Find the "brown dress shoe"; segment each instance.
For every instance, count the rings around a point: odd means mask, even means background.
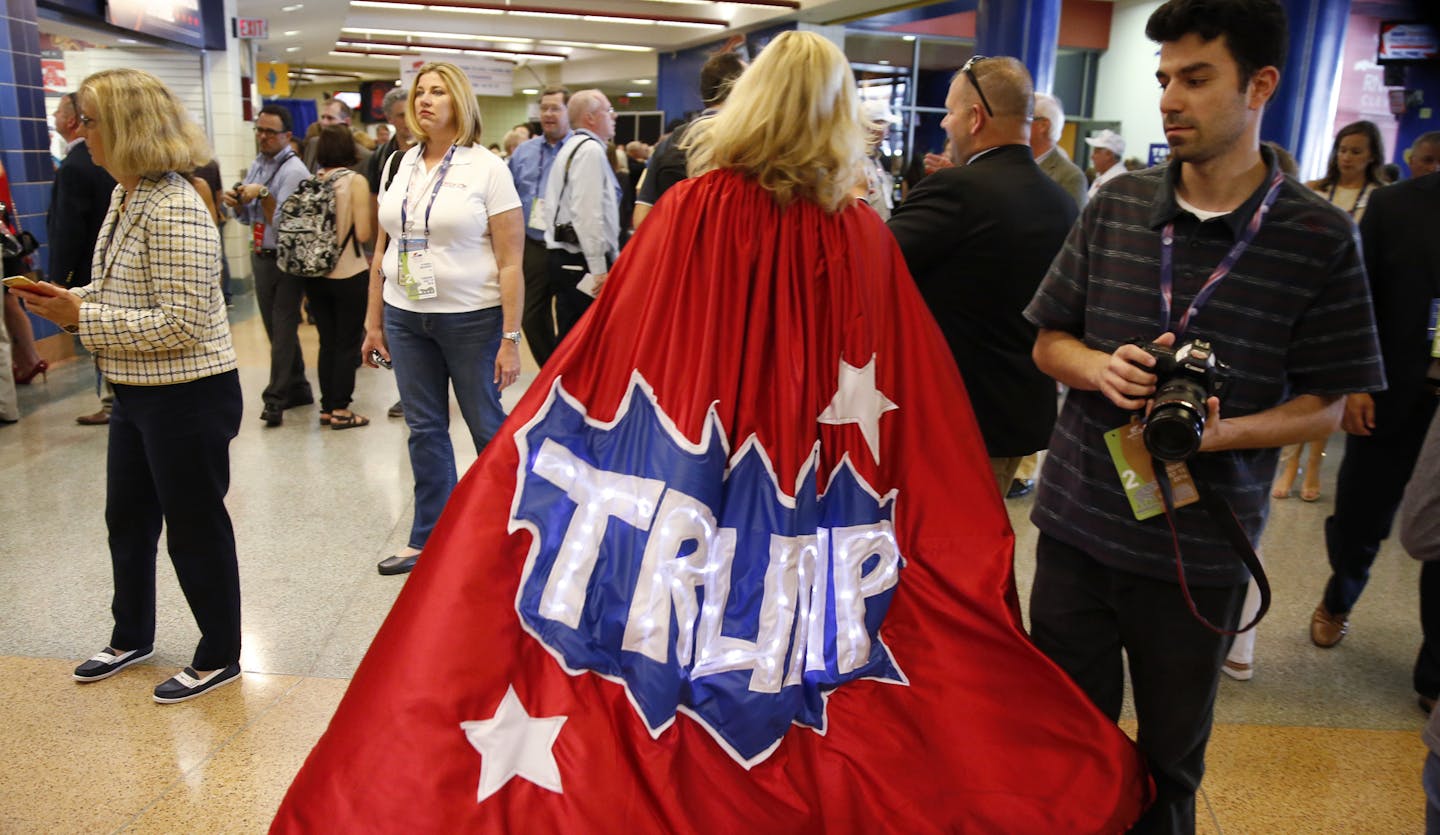
[[[87,415],[83,415],[76,418],[76,422],[81,425],[92,426],[105,425],[109,423],[110,417],[110,410],[102,409],[95,413]]]
[[[1310,639],[1317,647],[1326,648],[1334,647],[1344,638],[1348,631],[1348,613],[1338,615],[1330,613],[1322,601],[1313,612],[1310,628]]]

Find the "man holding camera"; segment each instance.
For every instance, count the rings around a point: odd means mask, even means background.
[[[567,104],[569,120],[576,133],[556,155],[548,175],[543,204],[548,277],[554,294],[558,346],[586,310],[608,276],[609,269],[618,255],[620,185],[611,165],[606,145],[615,135],[615,113],[608,99],[597,89],[577,91]]]
[[[1343,395],[1384,386],[1373,317],[1354,229],[1345,216],[1278,172],[1274,155],[1259,145],[1260,123],[1286,55],[1287,23],[1281,0],[1171,0],[1151,14],[1146,35],[1160,44],[1157,78],[1172,164],[1116,179],[1089,202],[1025,314],[1040,329],[1033,354],[1039,367],[1071,388],[1051,442],[1032,517],[1040,532],[1031,605],[1032,638],[1111,718],[1119,718],[1123,692],[1122,648],[1128,658],[1142,750],[1157,784],[1157,800],[1133,831],[1194,832],[1194,793],[1201,782],[1221,664],[1232,639],[1196,619],[1187,603],[1222,630],[1236,628],[1249,575],[1218,516],[1195,502],[1197,496],[1224,499],[1250,543],[1259,542],[1280,445],[1333,432],[1340,420]],[[1187,422],[1198,450],[1168,475],[1179,509],[1161,508],[1152,469],[1164,471],[1142,444],[1143,413],[1159,388],[1188,399],[1164,410]],[[1210,373],[1185,368],[1205,342],[1230,368],[1222,410]],[[1175,349],[1180,361],[1156,376],[1160,348]],[[1150,351],[1131,343],[1137,339],[1156,344]]]

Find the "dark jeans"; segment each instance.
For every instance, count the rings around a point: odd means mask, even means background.
[[[422,550],[457,481],[454,451],[449,432],[449,391],[453,383],[457,402],[471,434],[478,456],[506,418],[493,373],[503,325],[501,307],[469,312],[420,314],[385,305],[385,332],[409,432],[409,450],[415,486],[415,511],[408,546]]]
[[[1030,600],[1031,632],[1033,643],[1060,666],[1106,715],[1117,721],[1122,708],[1125,657],[1128,661],[1138,726],[1137,745],[1146,759],[1157,788],[1157,798],[1131,831],[1146,833],[1193,833],[1195,829],[1195,793],[1204,774],[1204,756],[1211,730],[1220,669],[1232,640],[1208,629],[1192,617],[1177,583],[1153,579],[1106,566],[1089,555],[1042,533],[1037,541],[1037,566]],[[1237,625],[1246,585],[1216,588],[1191,587],[1190,592],[1200,612],[1212,622],[1232,629]]]
[[[576,285],[589,270],[584,255],[571,253],[561,249],[548,249],[547,253],[548,277],[555,300],[558,342],[562,342],[593,301],[592,297],[576,289]]]
[[[525,300],[522,322],[525,340],[537,364],[543,366],[558,345],[558,340],[554,314],[554,294],[548,275],[547,251],[543,240],[535,240],[526,236],[523,257],[523,272],[525,280]]]
[[[114,385],[115,398],[109,426],[106,515],[114,580],[112,648],[130,650],[153,645],[156,631],[156,562],[158,541],[163,522],[167,536],[167,548],[180,585],[202,634],[191,665],[198,670],[220,669],[239,660],[241,643],[240,590],[234,531],[224,502],[230,479],[228,446],[238,432],[243,406],[236,370],[185,383],[153,386]]]
[[[1324,603],[1331,613],[1349,613],[1361,595],[1382,541],[1389,536],[1394,517],[1435,411],[1437,398],[1430,396],[1417,402],[1409,415],[1376,415],[1382,431],[1371,436],[1347,436],[1344,457],[1338,474],[1334,512],[1325,522],[1327,553],[1332,572],[1325,590]]]
[[[251,261],[254,274],[257,305],[271,348],[269,381],[262,395],[264,404],[284,408],[314,401],[312,389],[305,377],[304,360],[298,336],[304,280],[281,271],[275,259],[252,253]]]
[[[311,311],[315,318],[319,339],[317,370],[320,385],[322,410],[326,412],[348,408],[353,396],[356,374],[361,361],[360,353],[364,338],[364,319],[367,304],[369,272],[363,271],[346,279],[306,278],[304,284]]]

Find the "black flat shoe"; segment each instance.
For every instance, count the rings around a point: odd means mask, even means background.
[[[283,424],[283,411],[276,405],[267,404],[262,410],[260,417],[267,427],[277,427]]]
[[[109,647],[78,666],[72,673],[74,680],[84,683],[99,681],[114,675],[129,666],[149,658],[153,655],[153,646],[122,652],[114,652]]]
[[[1019,498],[1029,494],[1035,489],[1035,483],[1033,479],[1013,479],[1006,496],[1007,499]]]
[[[377,568],[380,575],[389,576],[409,573],[414,567],[418,559],[419,554],[407,556],[394,555],[379,562]]]

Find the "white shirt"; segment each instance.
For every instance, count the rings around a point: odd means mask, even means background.
[[[430,205],[439,166],[428,170],[421,157],[421,145],[406,151],[391,183],[382,182],[378,218],[389,239],[382,261],[384,302],[398,308],[418,313],[450,313],[480,310],[501,305],[499,274],[488,223],[490,217],[522,206],[508,169],[501,159],[481,146],[457,146],[430,213],[427,247],[434,266],[437,294],[433,299],[411,300],[399,283],[398,253],[401,231],[401,203],[408,198],[407,215],[411,237],[426,237],[425,213]]]
[[[546,224],[545,241],[547,248],[565,250],[572,253],[583,253],[591,274],[606,274],[609,269],[608,254],[612,261],[618,249],[620,186],[610,165],[604,144],[594,134],[582,128],[567,142],[551,166],[543,204]],[[579,246],[554,240],[555,225],[571,223],[580,242]],[[568,175],[566,179],[566,165],[573,158]]]
[[[1126,168],[1122,162],[1117,162],[1103,173],[1097,175],[1096,178],[1089,188],[1088,197],[1092,199],[1100,187],[1104,184],[1127,172]]]

